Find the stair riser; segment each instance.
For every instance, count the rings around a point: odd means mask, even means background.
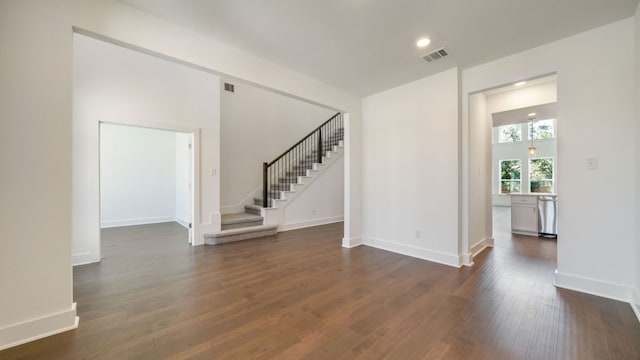
[[[246,222],[231,224],[224,224],[221,226],[221,230],[237,229],[240,228],[252,226],[256,226],[263,225],[263,220],[257,220],[259,221]]]
[[[271,191],[290,191],[291,188],[290,183],[282,183],[278,184],[274,184],[270,185],[271,189]]]
[[[251,214],[257,215],[261,215],[261,210],[253,208],[247,207],[245,207],[245,212]]]
[[[278,182],[281,183],[294,183],[294,184],[299,182],[298,179],[299,176],[291,176],[287,177],[282,177],[278,179]]]
[[[246,231],[238,231],[232,230],[232,234],[223,234],[219,233],[215,234],[205,235],[205,244],[209,245],[213,245],[226,243],[231,242],[251,239],[275,235],[277,234],[277,227],[273,226],[267,226],[269,227],[251,228],[247,228]]]

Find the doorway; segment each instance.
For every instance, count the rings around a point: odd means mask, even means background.
[[[194,134],[170,129],[144,127],[118,123],[102,122],[99,125],[100,232],[106,229],[166,223],[176,223],[184,228],[184,242],[192,244],[194,235],[193,219],[194,209]]]
[[[523,239],[527,236],[537,240],[538,236],[539,209],[538,202],[541,195],[556,196],[557,166],[557,76],[553,74],[480,91],[469,95],[469,149],[469,197],[468,246],[470,259],[489,245],[512,247],[514,239]],[[524,220],[517,216],[516,222],[512,221],[512,198],[528,208],[518,207],[513,214],[527,215]]]

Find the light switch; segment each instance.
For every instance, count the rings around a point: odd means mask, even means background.
[[[586,169],[590,170],[594,170],[598,168],[598,162],[597,158],[590,158],[586,159]]]

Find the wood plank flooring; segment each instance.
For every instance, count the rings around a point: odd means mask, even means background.
[[[556,250],[556,241],[522,236],[512,237],[504,223],[507,216],[496,209],[496,247],[475,257],[475,267],[458,269],[368,247],[341,249],[342,223],[281,233],[267,238],[215,246],[189,247],[186,242],[186,231],[175,223],[138,226],[103,230],[103,261],[99,263],[74,268],[74,297],[78,304],[80,328],[0,352],[1,359],[416,359],[640,359],[640,325],[628,304],[556,288],[552,284]]]

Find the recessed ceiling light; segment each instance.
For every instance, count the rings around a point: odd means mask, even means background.
[[[518,87],[522,86],[526,84],[526,81],[521,81],[516,83],[515,82],[514,86]]]
[[[528,114],[529,117],[533,117],[536,116],[536,113],[534,112]]]
[[[422,38],[418,40],[416,44],[418,48],[422,48],[427,46],[430,44],[431,40],[428,38]]]

